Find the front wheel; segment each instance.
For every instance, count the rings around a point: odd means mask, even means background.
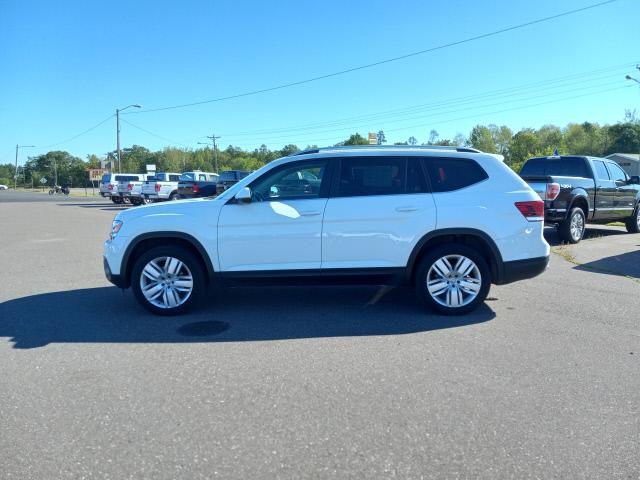
[[[48,193],[50,194],[48,195],[53,195],[54,192],[51,188]]]
[[[473,311],[486,299],[491,283],[491,274],[486,261],[477,251],[467,246],[454,244],[438,247],[424,257],[420,263],[416,276],[416,293],[420,301],[439,313],[447,315],[462,315]]]
[[[204,272],[200,261],[189,251],[181,247],[168,245],[154,248],[146,252],[135,262],[131,278],[132,289],[137,300],[147,309],[153,313],[160,315],[176,315],[182,313],[193,306],[201,296],[205,288],[205,281]]]
[[[558,226],[558,233],[561,240],[569,243],[576,244],[580,242],[584,235],[586,222],[584,211],[580,208],[576,207],[571,210],[568,217]]]
[[[640,233],[640,203],[636,208],[634,213],[631,217],[626,220],[626,228],[629,233]]]

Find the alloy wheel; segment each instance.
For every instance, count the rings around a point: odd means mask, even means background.
[[[426,285],[428,292],[435,301],[443,306],[453,308],[465,306],[472,302],[478,295],[482,286],[482,278],[478,266],[470,259],[462,255],[447,255],[440,258],[433,263],[428,271]]]
[[[148,262],[143,269],[140,275],[140,287],[143,294],[147,301],[158,308],[167,309],[175,308],[185,303],[192,293],[194,285],[192,273],[184,262],[174,257],[167,256],[156,258]]]

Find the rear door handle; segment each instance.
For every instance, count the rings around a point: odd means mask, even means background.
[[[303,216],[315,216],[320,215],[320,211],[303,211],[305,212],[300,212],[300,215]]]
[[[397,207],[395,210],[398,212],[410,212],[417,211],[418,209],[418,207],[412,206],[403,206],[401,207]]]

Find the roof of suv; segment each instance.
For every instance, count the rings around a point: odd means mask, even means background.
[[[428,145],[415,146],[403,145],[390,145],[386,146],[380,145],[353,145],[351,146],[339,146],[315,148],[308,149],[293,153],[290,156],[306,155],[318,153],[343,152],[349,151],[361,153],[366,152],[380,151],[389,152],[395,151],[402,152],[412,151],[412,152],[425,150],[432,151],[478,153],[482,153],[481,151],[470,147],[448,146]]]

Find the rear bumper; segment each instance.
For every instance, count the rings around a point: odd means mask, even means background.
[[[552,224],[559,223],[565,220],[567,213],[567,209],[545,209],[545,223]]]
[[[502,277],[499,284],[505,284],[514,282],[525,279],[536,277],[545,271],[549,262],[549,256],[535,258],[522,260],[504,262],[502,269]]]

